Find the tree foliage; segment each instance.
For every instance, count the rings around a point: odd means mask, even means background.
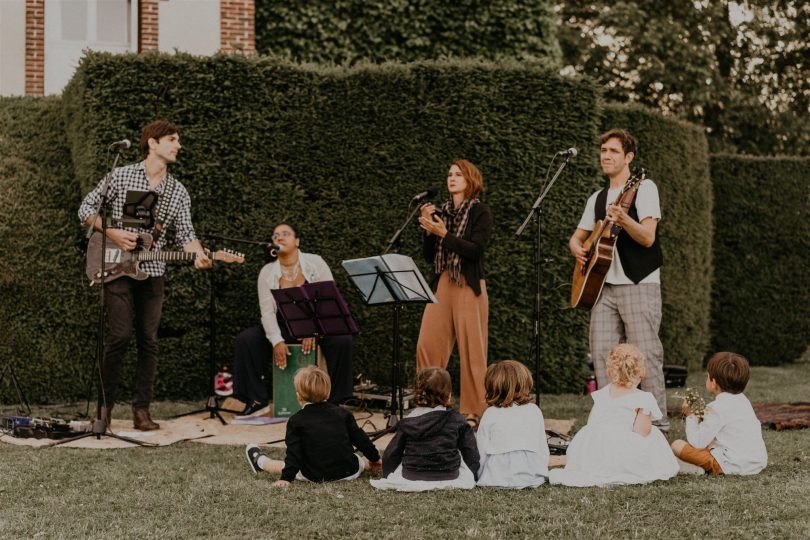
[[[810,3],[800,0],[755,0],[736,2],[725,0],[672,1],[650,0],[625,0],[617,2],[594,0],[587,3],[568,1],[558,5],[560,24],[558,33],[563,55],[564,70],[586,74],[602,82],[608,98],[621,102],[638,102],[705,125],[713,150],[736,151],[752,154],[810,154],[810,128],[806,121],[810,106],[810,80],[808,76]]]

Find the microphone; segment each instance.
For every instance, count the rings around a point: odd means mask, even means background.
[[[122,139],[124,140],[117,141],[109,145],[109,148],[124,149],[128,149],[132,146],[131,142],[127,139]]]
[[[434,186],[429,188],[426,190],[416,195],[412,200],[412,202],[417,202],[421,201],[425,199],[434,197],[438,192],[439,188]]]
[[[557,154],[566,158],[573,158],[577,156],[578,152],[577,148],[572,147],[568,149],[563,151],[558,152]]]
[[[281,250],[281,246],[272,243],[265,245],[265,248],[266,252],[269,256],[274,258],[278,256],[278,253],[283,250]]]

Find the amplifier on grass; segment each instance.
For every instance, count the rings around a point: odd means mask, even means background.
[[[688,373],[688,368],[685,366],[670,364],[664,364],[663,369],[666,388],[684,387],[685,386]]]

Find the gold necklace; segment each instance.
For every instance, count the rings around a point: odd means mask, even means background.
[[[282,277],[286,280],[290,282],[294,282],[298,275],[300,268],[300,264],[298,260],[294,265],[290,266],[286,266],[280,263]]]

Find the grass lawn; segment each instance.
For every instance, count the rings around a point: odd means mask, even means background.
[[[318,485],[295,483],[287,490],[273,489],[271,475],[250,473],[241,447],[216,446],[189,442],[158,449],[137,448],[118,450],[38,449],[0,444],[0,538],[318,538],[534,538],[547,535],[606,539],[615,537],[712,538],[810,538],[810,429],[788,432],[764,431],[770,465],[759,476],[721,478],[686,476],[645,486],[582,489],[544,486],[530,491],[488,489],[420,494],[377,492],[363,479],[346,483]],[[810,393],[810,357],[785,367],[755,368],[746,394],[753,401],[806,401]],[[591,399],[577,395],[543,396],[543,413],[550,418],[577,418],[578,427],[586,420]],[[671,437],[683,437],[683,423],[675,418]],[[689,385],[702,388],[704,375],[692,374]],[[180,404],[158,404],[157,414],[179,408]],[[282,452],[274,449],[271,454],[281,459]]]

